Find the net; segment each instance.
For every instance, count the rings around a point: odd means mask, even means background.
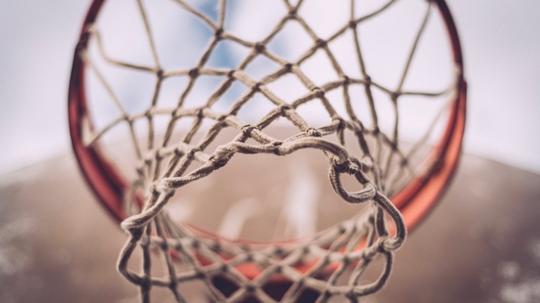
[[[99,27],[89,24],[78,50],[81,60],[91,71],[105,90],[120,114],[99,128],[90,121],[83,121],[85,147],[97,147],[106,135],[121,125],[126,126],[137,161],[132,165],[135,173],[129,184],[119,184],[123,204],[118,213],[126,212],[121,227],[130,234],[119,256],[118,271],[139,288],[142,302],[150,302],[152,290],[166,289],[177,302],[187,302],[181,286],[199,283],[210,300],[219,302],[322,302],[347,299],[352,302],[381,289],[389,278],[395,252],[404,242],[406,235],[405,223],[398,208],[387,198],[397,193],[419,175],[419,163],[411,161],[424,149],[438,122],[448,111],[450,103],[445,103],[423,135],[405,148],[400,135],[400,102],[403,97],[439,98],[457,95],[462,70],[457,71],[447,89],[438,92],[408,91],[404,87],[421,38],[425,31],[435,6],[434,2],[426,2],[422,18],[406,57],[397,86],[391,89],[372,78],[366,65],[359,30],[359,26],[389,10],[398,1],[389,1],[367,14],[357,16],[356,1],[348,2],[350,14],[347,22],[326,38],[321,38],[301,13],[305,1],[282,0],[286,13],[262,40],[252,41],[239,37],[226,29],[227,1],[220,1],[216,21],[186,1],[174,0],[178,7],[200,20],[213,35],[210,42],[190,68],[168,70],[161,62],[146,4],[140,0],[136,2],[154,64],[147,66],[113,58],[109,55]],[[206,177],[226,165],[234,157],[253,154],[268,154],[286,156],[304,149],[320,150],[328,160],[328,177],[333,190],[347,203],[362,204],[365,211],[318,233],[310,239],[279,243],[254,244],[227,239],[202,232],[186,224],[179,224],[171,218],[166,206],[181,188]],[[93,56],[100,56],[107,64],[152,75],[154,88],[148,106],[134,115],[127,110]],[[292,61],[285,59],[267,46],[290,23],[297,23],[309,37],[311,44],[302,46],[305,51]],[[236,44],[248,50],[247,54],[236,67],[227,69],[209,67],[207,62],[223,41]],[[318,53],[323,53],[338,78],[318,85],[303,68],[303,64]],[[330,46],[341,37],[349,34],[353,36],[354,52],[351,56],[359,73],[359,77],[349,75]],[[176,77],[185,78],[187,83],[175,106],[166,108],[159,105],[163,81]],[[205,75],[220,79],[220,83],[207,99],[196,106],[187,106],[186,102],[198,80]],[[305,94],[296,99],[286,100],[269,87],[287,75],[295,77],[305,89]],[[272,108],[256,121],[244,121],[238,114],[259,96],[272,103]],[[383,94],[391,101],[392,123],[386,133],[381,125],[376,96]],[[260,56],[269,60],[278,67],[258,80],[246,70]],[[351,89],[361,87],[368,105],[369,124],[358,117]],[[328,116],[330,123],[315,127],[298,109],[313,103],[318,109],[317,115]],[[219,101],[235,86],[239,82],[245,90],[223,113],[217,110]],[[287,121],[297,129],[294,134],[281,138],[265,131],[278,122]],[[191,124],[181,138],[174,136],[177,125],[188,118]],[[225,130],[235,130],[234,137],[222,144],[216,145]],[[342,179],[347,176],[354,178],[358,190],[347,189]],[[136,257],[136,251],[140,252],[141,270],[133,270],[130,265]],[[366,273],[371,266],[379,269],[374,280],[366,281]],[[339,91],[342,112],[328,96]],[[90,54],[87,43],[97,46],[97,54]],[[144,137],[136,126],[141,121],[145,123]],[[158,123],[158,117],[166,117],[167,123]]]

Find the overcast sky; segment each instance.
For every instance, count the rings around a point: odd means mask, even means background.
[[[469,116],[465,147],[467,152],[478,154],[533,171],[540,173],[540,66],[540,2],[535,0],[510,1],[476,0],[453,0],[450,4],[462,38],[466,63],[466,74],[469,84]],[[56,0],[52,1],[11,0],[0,2],[0,105],[0,142],[2,149],[0,156],[0,172],[10,171],[53,156],[69,152],[66,110],[66,95],[72,52],[80,25],[89,1]]]

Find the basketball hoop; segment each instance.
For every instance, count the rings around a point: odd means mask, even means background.
[[[109,57],[101,33],[97,19],[108,1],[93,0],[83,25],[73,62],[68,99],[70,133],[74,152],[84,176],[98,199],[129,235],[118,262],[118,269],[128,280],[140,288],[142,302],[150,302],[152,289],[168,289],[177,302],[187,302],[179,288],[184,283],[201,282],[209,299],[218,302],[326,302],[335,298],[345,298],[352,302],[381,289],[389,278],[395,251],[403,244],[407,232],[419,224],[436,204],[450,182],[459,160],[465,124],[466,91],[460,42],[449,10],[444,0],[427,1],[421,22],[412,43],[397,88],[391,90],[371,77],[366,66],[359,29],[366,22],[386,13],[397,1],[390,1],[363,15],[357,15],[354,0],[350,1],[350,19],[330,36],[320,37],[302,15],[304,1],[283,1],[286,13],[264,39],[256,41],[240,38],[225,27],[227,1],[221,0],[217,20],[213,20],[185,0],[171,0],[178,8],[199,19],[214,35],[198,60],[186,69],[168,69],[161,64],[147,10],[142,0],[136,1],[153,58],[153,65],[145,66]],[[171,198],[192,182],[201,182],[215,171],[226,166],[232,158],[260,154],[287,156],[303,150],[319,150],[328,160],[330,185],[342,200],[335,202],[366,205],[366,212],[336,224],[307,239],[255,243],[230,239],[183,222],[173,222],[166,208]],[[437,12],[449,38],[453,68],[449,87],[440,92],[406,91],[404,85],[418,45],[430,17]],[[154,94],[145,110],[134,115],[126,111],[104,74],[93,60],[96,55],[112,66],[149,74],[155,78]],[[444,98],[448,100],[425,133],[406,150],[401,142],[398,103],[407,95],[428,98]],[[289,22],[299,24],[312,41],[309,45],[297,45],[305,51],[296,61],[286,60],[267,47]],[[93,73],[121,114],[101,127],[95,125],[96,112],[89,101],[88,74]],[[119,168],[103,137],[120,125],[127,126],[128,132],[123,135],[132,142],[137,159],[127,168],[135,174],[130,178],[125,168]],[[222,69],[207,66],[208,59],[218,44],[224,41],[235,43],[249,50],[242,62],[234,68]],[[349,56],[358,64],[359,77],[348,75],[334,54],[331,45],[342,36],[353,34],[355,52]],[[319,51],[327,57],[337,78],[317,85],[303,69],[304,63]],[[162,82],[171,77],[183,77],[189,82],[175,107],[161,108],[158,103]],[[219,87],[203,102],[191,107],[185,105],[192,86],[203,75],[221,79]],[[285,100],[270,86],[287,75],[293,75],[304,87],[306,93],[297,99]],[[388,135],[380,127],[374,91],[387,96],[394,107],[395,120]],[[272,109],[256,121],[246,122],[239,118],[239,111],[254,99],[256,94],[272,103]],[[371,126],[359,118],[354,107],[355,99],[350,90],[361,87],[369,104]],[[246,68],[259,56],[274,62],[277,68],[257,81]],[[235,82],[243,85],[244,91],[224,113],[216,112],[215,105]],[[328,116],[330,123],[315,127],[298,109],[314,103],[320,110],[316,114]],[[267,132],[278,120],[288,120],[295,128],[294,134],[279,138]],[[382,260],[382,268],[374,281],[363,282],[364,274],[375,260]],[[175,125],[187,117],[193,121],[180,140],[174,137]],[[141,252],[141,273],[130,270],[129,265],[139,247]],[[221,137],[223,129],[235,130],[237,135],[217,146],[211,145]],[[152,266],[158,258],[165,265],[165,274],[158,276],[153,273]],[[343,115],[328,96],[342,92]],[[146,122],[146,144],[142,144],[135,123]],[[353,177],[359,190],[348,190],[343,179]],[[433,133],[434,125],[443,125],[432,145],[427,141]],[[161,129],[156,121],[158,117],[168,117],[168,121]],[[420,159],[415,159],[420,149],[429,149]],[[358,146],[355,152],[351,147],[351,137]],[[193,139],[198,133],[202,134],[197,143]],[[208,120],[211,126],[205,128],[201,125]]]

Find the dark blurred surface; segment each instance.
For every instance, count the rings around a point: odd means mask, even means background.
[[[403,248],[398,252],[394,272],[389,284],[377,297],[369,298],[368,302],[452,302],[527,303],[540,302],[540,176],[491,161],[472,156],[465,156],[452,187],[430,217],[411,235]],[[126,237],[95,200],[81,178],[74,162],[69,156],[50,160],[0,177],[0,302],[134,302],[138,292],[115,271],[116,257]],[[192,298],[193,303],[204,300]]]

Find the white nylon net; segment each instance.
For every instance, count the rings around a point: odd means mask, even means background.
[[[366,61],[360,28],[393,8],[398,1],[388,1],[363,14],[357,13],[362,3],[353,0],[332,2],[332,6],[344,6],[349,13],[345,22],[323,36],[314,28],[315,21],[303,16],[303,10],[309,1],[277,1],[284,13],[259,40],[250,40],[237,35],[227,27],[227,20],[235,16],[226,0],[219,1],[215,16],[210,16],[196,5],[184,0],[170,0],[174,8],[198,20],[211,35],[210,41],[187,68],[170,68],[163,62],[156,41],[157,32],[165,27],[155,28],[149,9],[155,2],[134,0],[144,31],[144,36],[151,54],[152,64],[138,64],[111,54],[101,34],[109,29],[95,24],[91,32],[91,47],[82,53],[83,59],[114,106],[117,116],[87,129],[88,145],[104,144],[104,137],[122,127],[126,129],[136,157],[130,194],[125,199],[130,215],[121,225],[130,235],[120,255],[117,269],[131,282],[139,287],[143,302],[149,302],[153,291],[166,289],[177,302],[187,302],[185,285],[200,284],[208,299],[219,302],[327,302],[331,300],[357,302],[360,297],[376,292],[385,284],[391,271],[394,253],[403,243],[406,233],[402,218],[388,198],[417,174],[418,164],[411,165],[411,160],[426,146],[447,106],[443,103],[414,143],[403,145],[401,136],[402,100],[408,97],[434,99],[451,96],[454,92],[453,73],[447,88],[440,91],[407,90],[405,86],[420,41],[428,26],[433,10],[432,2],[422,2],[421,18],[415,25],[413,40],[399,50],[405,54],[402,66],[392,68],[397,74],[397,84],[391,89],[373,77]],[[202,235],[185,224],[176,224],[165,207],[180,188],[211,174],[241,154],[270,154],[285,156],[304,149],[319,149],[328,159],[330,183],[336,192],[345,202],[364,205],[364,212],[319,233],[307,241],[269,245],[249,245]],[[131,71],[139,75],[146,74],[153,88],[141,109],[134,113],[127,110],[122,97],[115,92],[115,84],[98,64]],[[308,38],[295,46],[301,50],[294,59],[285,58],[272,45],[291,23]],[[220,46],[226,43],[244,49],[244,55],[233,68],[210,67],[214,53],[226,53]],[[173,106],[165,106],[161,103],[165,82],[178,77],[186,82]],[[286,78],[298,83],[303,93],[296,98],[285,97],[276,84]],[[321,81],[320,73],[305,72],[305,67],[316,58],[315,62],[328,62],[331,70],[330,80]],[[285,121],[294,126],[295,133],[281,138],[267,131],[270,127]],[[218,85],[204,98],[193,92],[199,82],[210,78]],[[333,44],[344,43],[343,37],[348,37],[349,52],[345,52],[346,63],[337,55]],[[257,75],[262,69],[251,68],[262,57],[274,70]],[[342,179],[344,175],[353,177],[359,190],[345,189]],[[364,275],[370,266],[378,267],[379,274],[370,282]],[[140,254],[141,270],[130,269],[137,250]],[[384,115],[378,106],[378,97],[390,100]],[[226,130],[234,130],[233,138],[220,139]],[[357,110],[360,93],[367,107]],[[178,135],[179,123],[190,124]],[[252,107],[263,99],[267,107]],[[249,186],[249,181],[239,176],[237,181]],[[312,122],[312,113],[325,119]],[[130,27],[118,16],[119,25]],[[136,198],[137,194],[143,196],[142,206]],[[380,121],[384,116],[392,116],[389,121]],[[277,284],[282,285],[279,291],[271,287]],[[259,116],[248,113],[265,111]],[[311,108],[306,115],[303,108]]]

